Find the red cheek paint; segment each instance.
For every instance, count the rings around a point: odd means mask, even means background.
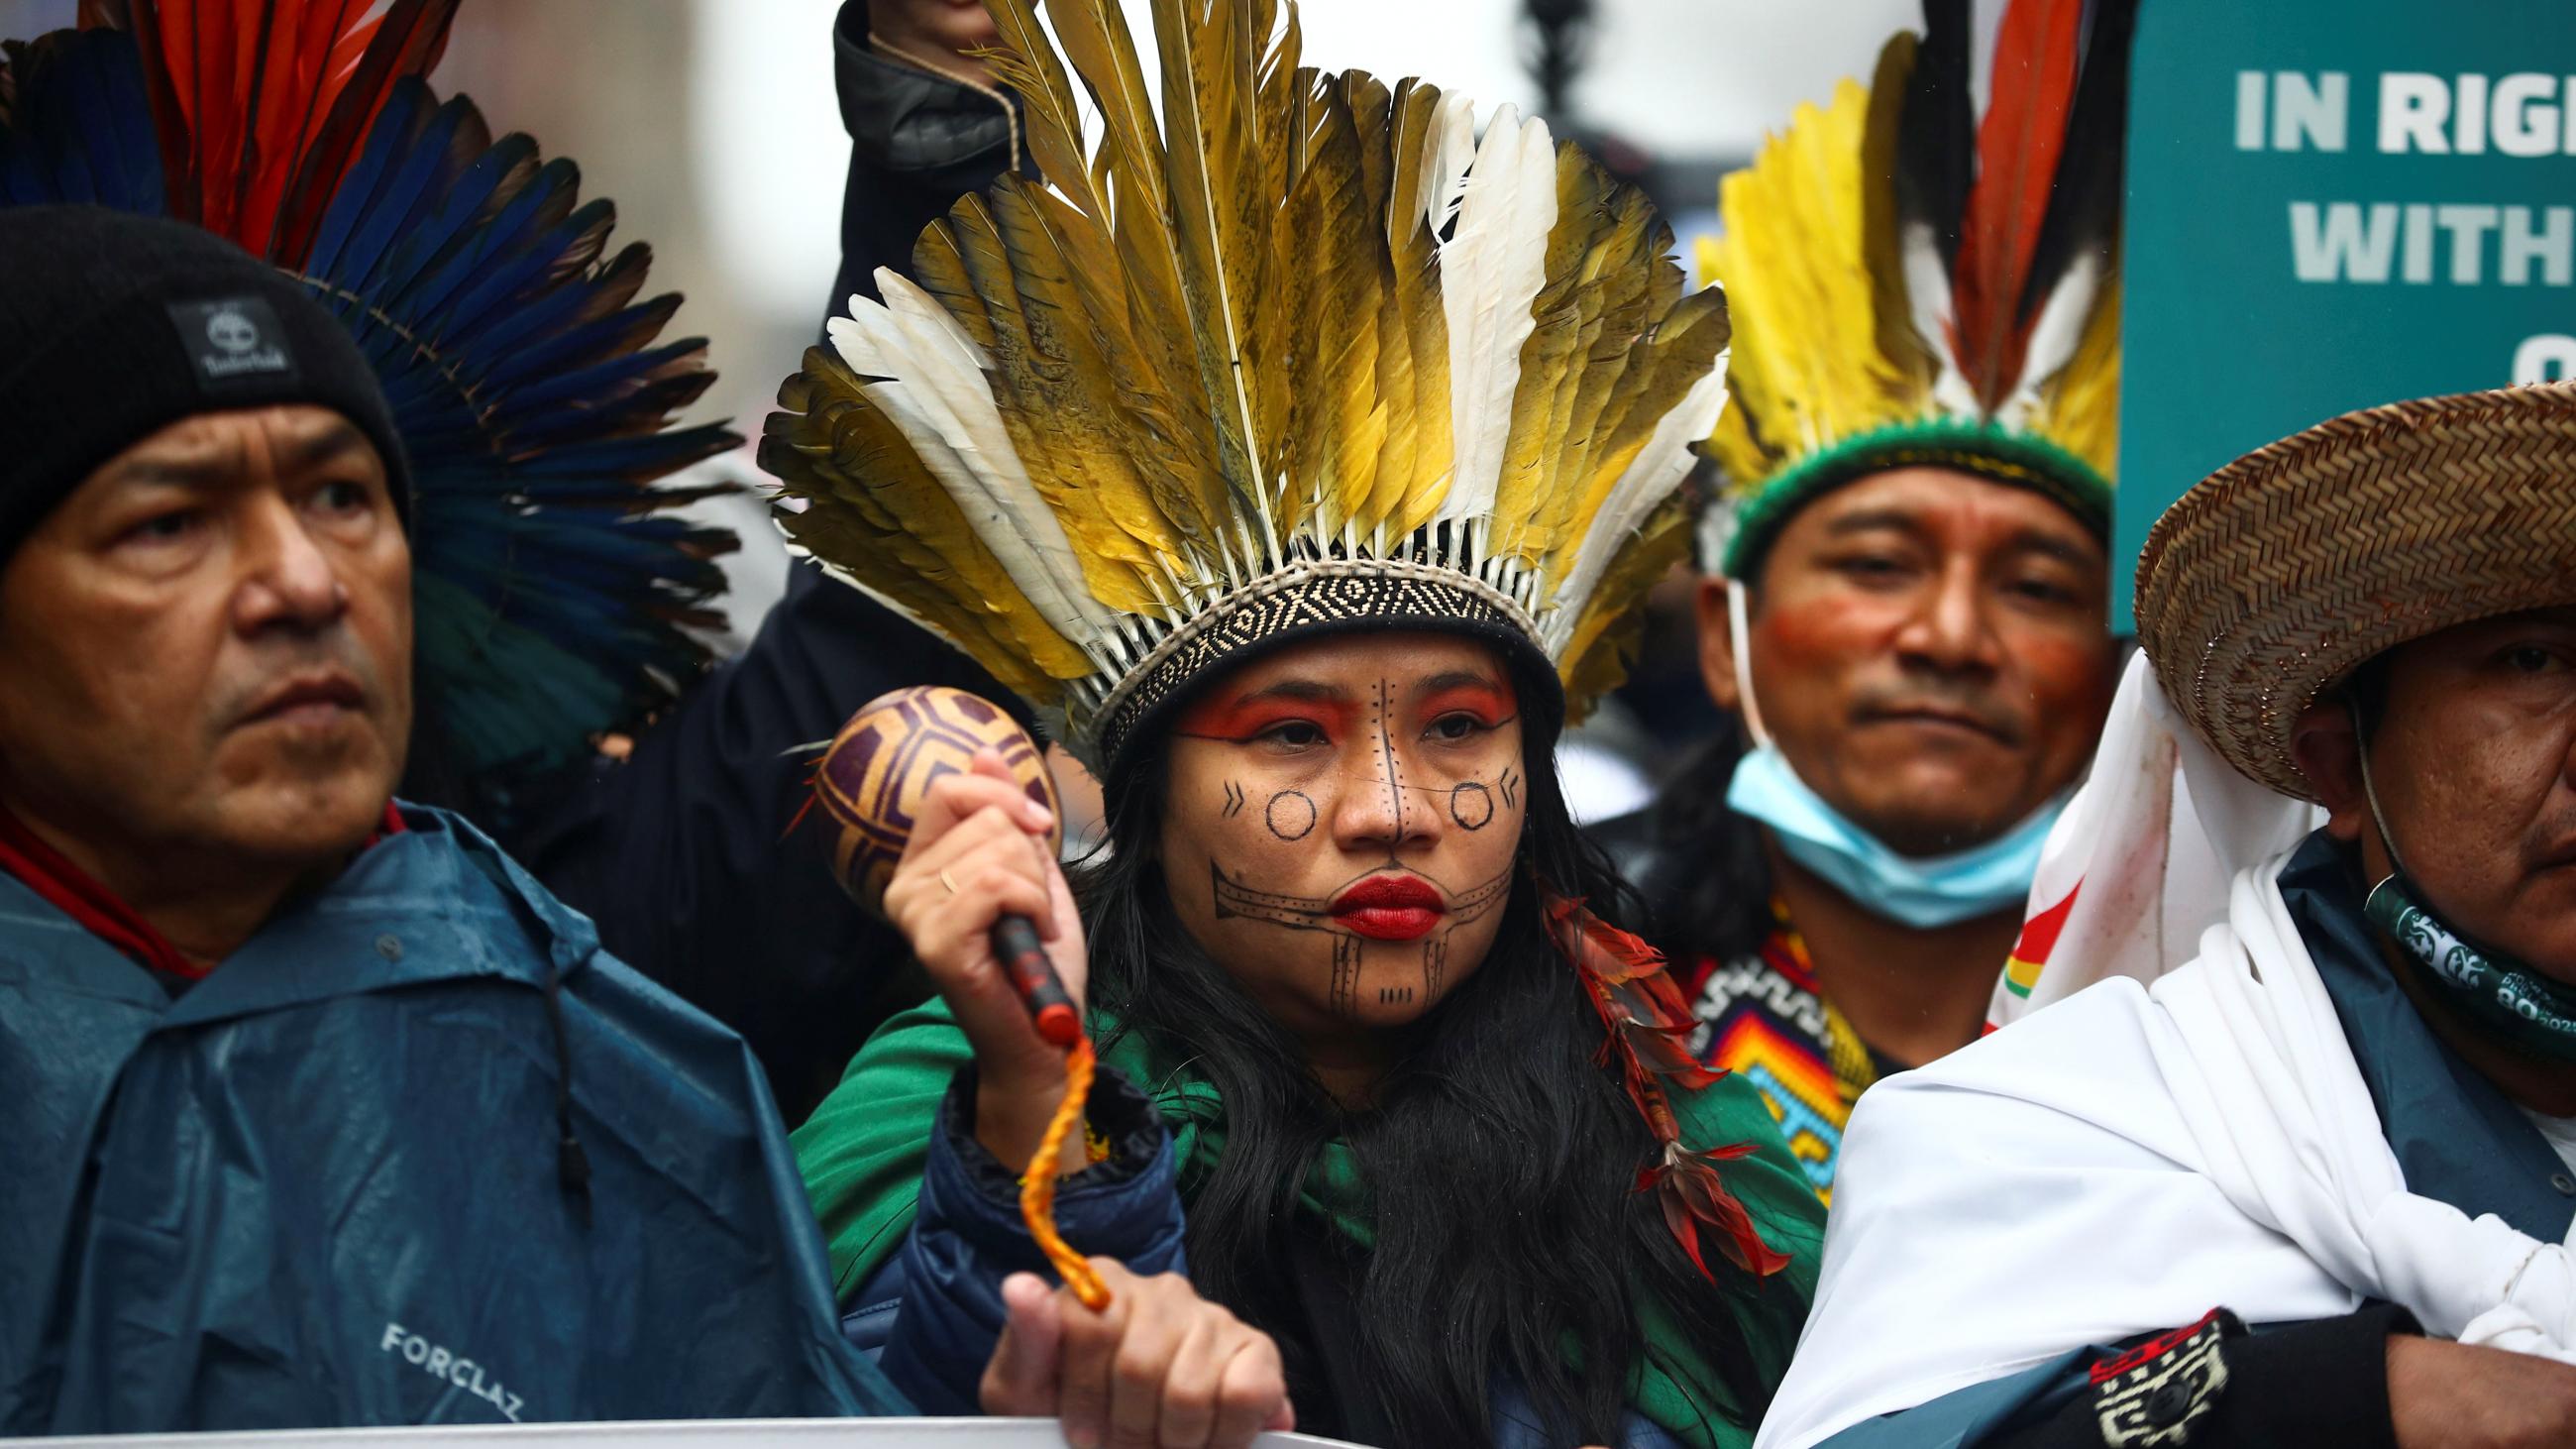
[[[2107,634],[2081,635],[2066,631],[2019,630],[2004,636],[2004,652],[2029,680],[2034,696],[2077,697],[2097,691],[2107,694],[2113,677],[2108,665],[2113,652]]]
[[[1885,652],[1888,637],[1905,622],[1911,611],[1903,608],[1885,608],[1877,599],[1849,594],[1806,598],[1763,609],[1750,625],[1775,660],[1792,669],[1806,669],[1819,663]]]
[[[1338,742],[1350,736],[1357,707],[1348,701],[1268,695],[1230,697],[1216,693],[1186,708],[1175,723],[1175,734],[1231,742],[1245,742],[1284,722],[1308,723],[1322,730],[1329,740]]]

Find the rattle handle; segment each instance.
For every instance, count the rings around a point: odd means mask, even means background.
[[[1080,1037],[1079,1014],[1043,948],[1034,924],[1025,916],[1004,913],[990,931],[990,944],[1006,975],[1028,1009],[1040,1037],[1056,1046],[1070,1048]]]

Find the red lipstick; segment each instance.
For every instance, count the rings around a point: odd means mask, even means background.
[[[1333,900],[1329,912],[1338,922],[1358,935],[1384,940],[1399,941],[1416,939],[1433,930],[1447,910],[1441,893],[1421,877],[1402,874],[1376,875],[1355,884]]]

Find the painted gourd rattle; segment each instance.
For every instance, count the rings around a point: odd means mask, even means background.
[[[864,908],[883,918],[883,898],[932,786],[942,776],[967,773],[977,752],[992,751],[1010,768],[1017,783],[1058,821],[1048,840],[1051,852],[1061,850],[1061,809],[1051,776],[1036,744],[1006,712],[972,693],[941,686],[920,686],[888,693],[856,711],[828,746],[813,777],[817,800],[839,828],[831,863],[841,886]],[[1075,1008],[1028,918],[1006,913],[992,927],[991,946],[1043,1040],[1067,1049],[1067,1090],[1022,1179],[1022,1211],[1035,1240],[1084,1305],[1096,1311],[1107,1306],[1111,1296],[1089,1263],[1065,1243],[1053,1223],[1052,1204],[1061,1149],[1082,1116],[1094,1069],[1094,1055]]]

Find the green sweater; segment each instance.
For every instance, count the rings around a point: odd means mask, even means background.
[[[840,1083],[792,1139],[799,1167],[828,1241],[837,1292],[845,1306],[866,1280],[896,1253],[912,1221],[938,1107],[955,1073],[971,1062],[971,1050],[943,1002],[934,1002],[889,1020],[854,1058]],[[1824,1212],[1757,1091],[1732,1075],[1707,1089],[1675,1098],[1685,1144],[1694,1148],[1751,1142],[1754,1152],[1724,1166],[1727,1184],[1748,1210],[1765,1241],[1792,1260],[1758,1303],[1740,1302],[1735,1309],[1750,1356],[1766,1382],[1776,1384],[1784,1373],[1817,1281]],[[1701,1449],[1740,1449],[1753,1437],[1719,1417],[1726,1400],[1703,1406],[1700,1393],[1722,1394],[1716,1378],[1646,1294],[1644,1330],[1650,1348],[1634,1407],[1647,1418]],[[1222,1105],[1204,1080],[1153,1071],[1132,1035],[1103,1057],[1150,1093],[1172,1133],[1184,1183],[1199,1179],[1188,1164],[1222,1152]],[[1301,1202],[1365,1246],[1371,1235],[1347,1152],[1327,1149]],[[1108,1036],[1111,1024],[1095,1011],[1088,1022],[1095,1035]]]

